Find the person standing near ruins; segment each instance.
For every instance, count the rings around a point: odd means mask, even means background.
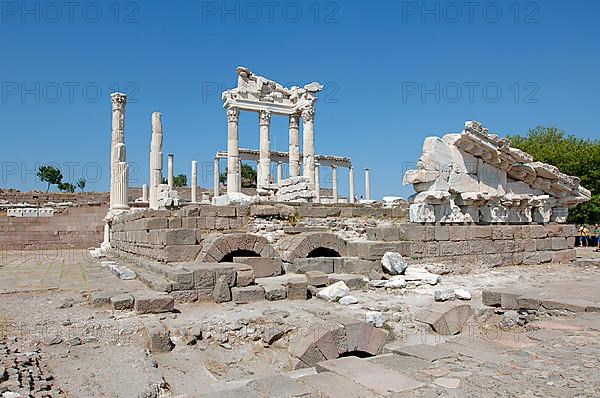
[[[580,245],[583,247],[588,247],[589,234],[589,230],[585,225],[581,225],[580,230],[579,228],[580,238]]]

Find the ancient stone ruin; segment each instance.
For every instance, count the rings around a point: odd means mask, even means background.
[[[417,223],[530,223],[566,222],[569,208],[589,200],[591,196],[590,191],[581,186],[579,178],[561,173],[555,166],[534,161],[531,155],[510,146],[510,141],[489,133],[478,121],[467,121],[462,133],[426,138],[423,147],[423,153],[418,162],[415,170],[408,170],[404,177],[404,184],[412,184],[416,192],[410,199],[410,221]]]

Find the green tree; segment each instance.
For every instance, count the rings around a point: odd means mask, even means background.
[[[251,166],[247,164],[241,163],[242,185],[243,188],[256,188],[257,173],[255,169]],[[225,172],[220,175],[219,178],[220,183],[226,184],[227,178],[227,168]]]
[[[547,127],[539,126],[530,130],[526,136],[517,135],[509,137],[513,146],[527,152],[533,156],[535,160],[551,164],[559,168],[561,172],[579,177],[581,181],[581,185],[592,192],[592,198],[589,202],[578,205],[570,210],[568,221],[574,223],[600,223],[600,140],[595,140],[578,138],[555,127]]]
[[[82,178],[80,178],[76,183],[76,187],[80,189],[82,193],[84,191],[86,184],[86,179]]]
[[[61,183],[63,177],[60,169],[56,168],[52,166],[40,166],[37,175],[41,182],[47,182],[47,188],[46,192],[50,191],[49,190],[51,185],[57,185]]]
[[[70,183],[65,183],[61,182],[57,184],[59,190],[65,192],[74,193],[75,191],[75,187],[74,185]]]
[[[173,177],[173,183],[174,187],[183,187],[187,186],[187,176],[184,174],[179,174],[179,175]]]

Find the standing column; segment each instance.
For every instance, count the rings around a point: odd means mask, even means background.
[[[238,132],[239,108],[231,108],[227,110],[228,128],[227,157],[227,193],[231,193],[238,192],[239,186],[239,143]]]
[[[370,180],[370,170],[371,169],[367,168],[365,170],[365,199],[367,200],[371,200]]]
[[[338,185],[337,172],[337,168],[336,164],[331,166],[332,170],[332,181],[333,201],[334,203],[338,203]]]
[[[315,165],[314,172],[315,184],[314,182],[315,196],[315,201],[316,203],[320,203],[320,166],[317,162]]]
[[[314,146],[314,108],[309,108],[302,111],[303,127],[303,175],[309,178],[309,182],[314,185],[316,184],[315,175],[315,159],[314,155],[315,151]]]
[[[242,192],[242,163],[240,159],[238,162],[237,181],[238,183],[237,192]]]
[[[261,110],[259,113],[260,137],[260,145],[259,168],[257,189],[267,188],[270,183],[270,129],[271,111]]]
[[[296,177],[300,175],[300,165],[299,142],[299,122],[300,114],[292,114],[289,118],[289,173],[290,177]]]
[[[192,160],[191,165],[192,169],[191,170],[191,202],[193,203],[197,203],[197,162],[196,160]]]
[[[170,190],[172,190],[174,185],[174,169],[173,171],[174,165],[174,155],[172,154],[168,154],[168,185]]]
[[[110,210],[128,210],[128,165],[126,161],[126,150],[124,142],[124,121],[127,95],[120,93],[111,93],[112,111],[111,165],[110,205]]]
[[[220,162],[218,157],[215,157],[214,161],[213,182],[213,193],[214,197],[216,197],[220,195],[219,189],[220,187]]]
[[[142,187],[142,202],[148,202],[149,199],[148,194],[148,186],[147,184],[143,184]]]
[[[162,150],[162,144],[163,138],[162,129],[161,114],[158,112],[152,112],[152,134],[150,156],[150,176],[149,199],[149,208],[154,209],[158,209],[158,187],[162,182],[163,155]]]
[[[283,165],[282,161],[278,161],[277,168],[277,183],[280,183],[283,178]]]
[[[354,169],[352,165],[349,168],[349,203],[355,203],[354,181]]]

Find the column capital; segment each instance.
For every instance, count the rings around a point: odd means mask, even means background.
[[[111,94],[112,109],[115,110],[124,110],[125,108],[126,103],[127,99],[127,95],[122,93],[116,92]]]
[[[239,108],[235,107],[233,107],[227,109],[227,116],[228,122],[238,122],[239,118]]]
[[[269,125],[271,120],[271,112],[267,110],[263,110],[259,111],[259,124],[262,125]]]
[[[300,114],[298,113],[294,113],[289,116],[289,127],[292,128],[299,128],[299,124]]]
[[[302,110],[302,117],[305,122],[311,122],[314,120],[315,110],[315,109],[311,107]]]

